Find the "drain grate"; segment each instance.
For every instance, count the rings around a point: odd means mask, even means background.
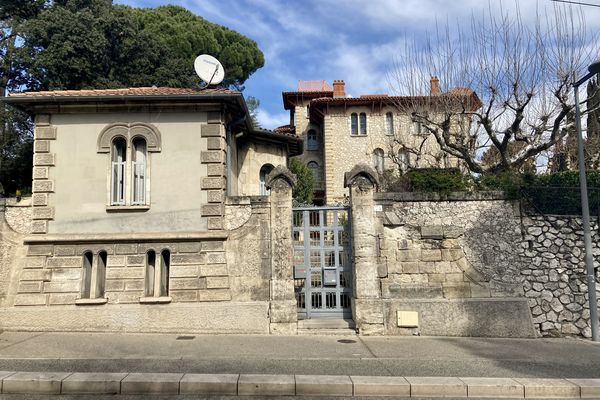
[[[356,343],[356,340],[346,339],[341,339],[336,341],[339,343],[347,344]]]
[[[194,336],[179,336],[175,339],[178,340],[192,340],[196,337]]]

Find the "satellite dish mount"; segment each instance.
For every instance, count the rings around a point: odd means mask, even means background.
[[[200,85],[202,89],[212,85],[217,85],[223,81],[225,74],[223,67],[219,61],[215,57],[208,55],[204,54],[197,57],[194,62],[194,68],[197,74],[204,83],[204,85]]]

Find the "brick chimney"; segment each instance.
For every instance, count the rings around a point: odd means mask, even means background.
[[[441,93],[439,82],[439,80],[437,76],[432,76],[430,82],[430,95],[437,95]]]
[[[334,80],[333,85],[333,97],[345,97],[345,85],[344,80]]]

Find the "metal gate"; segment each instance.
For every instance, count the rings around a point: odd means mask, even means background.
[[[293,209],[293,235],[295,292],[298,308],[298,319],[319,318],[351,318],[352,268],[350,222],[350,215],[349,208],[343,207],[308,207]]]

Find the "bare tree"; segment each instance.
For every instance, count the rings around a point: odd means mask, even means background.
[[[397,108],[422,125],[429,135],[433,136],[442,151],[459,160],[471,171],[478,173],[521,169],[539,156],[548,152],[571,131],[568,126],[574,123],[568,116],[574,108],[572,82],[578,72],[587,72],[586,67],[599,55],[598,36],[590,34],[586,28],[583,13],[576,7],[555,5],[549,13],[537,12],[533,22],[525,23],[516,3],[516,10],[494,9],[491,4],[482,16],[472,16],[470,25],[465,28],[446,25],[435,32],[423,42],[416,40],[406,46],[403,53],[399,55],[389,78]],[[419,152],[418,146],[405,144],[406,140],[400,137],[395,139],[396,150],[403,144]],[[439,91],[433,83],[432,77],[439,77]],[[492,151],[494,156],[482,157],[486,151]]]

